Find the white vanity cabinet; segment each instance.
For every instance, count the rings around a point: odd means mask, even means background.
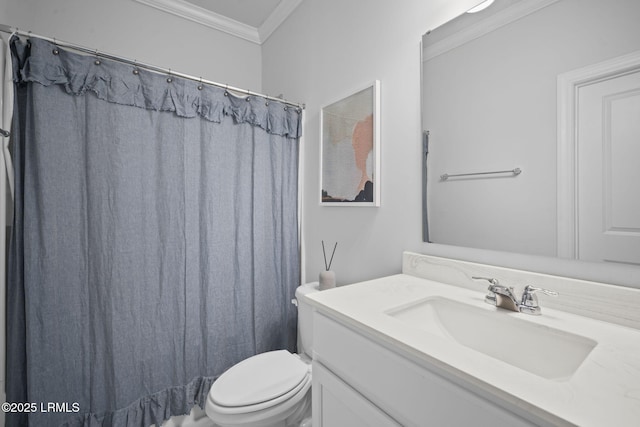
[[[313,380],[314,427],[371,426],[469,426],[638,427],[640,416],[640,315],[640,289],[621,288],[603,284],[406,253],[402,273],[314,293],[306,297],[313,310],[314,375]],[[478,291],[473,276],[498,278],[505,283],[529,283],[558,291],[559,297],[542,299],[543,315],[533,316],[487,305],[484,291]],[[547,307],[553,302],[558,308]]]
[[[317,310],[314,317],[313,404],[313,427],[372,426],[376,427],[393,426],[438,426],[513,427],[541,425],[541,423],[527,421],[522,410],[520,416],[480,396],[389,349],[392,345],[381,345],[377,340],[384,342],[384,337],[369,338],[363,331],[357,331]]]

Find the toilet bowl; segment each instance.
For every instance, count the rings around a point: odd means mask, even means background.
[[[208,395],[205,410],[208,416],[217,426],[224,427],[240,426],[247,427],[288,427],[299,426],[302,422],[306,426],[310,426],[311,404],[312,312],[304,298],[304,294],[318,291],[318,283],[311,283],[296,288],[296,299],[291,301],[298,306],[298,354],[293,354],[285,350],[279,350],[262,353],[243,360],[226,371],[214,382]]]

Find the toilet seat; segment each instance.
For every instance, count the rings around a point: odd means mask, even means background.
[[[295,406],[307,395],[311,385],[311,366],[286,350],[279,350],[260,354],[245,360],[234,366],[220,376],[212,386],[207,398],[207,412],[212,419],[227,422],[238,421],[237,416],[248,422],[247,418],[256,419],[270,418],[295,410]]]

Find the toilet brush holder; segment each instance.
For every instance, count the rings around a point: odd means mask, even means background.
[[[320,271],[319,278],[319,287],[320,291],[328,289],[333,288],[336,286],[335,272],[331,270]]]

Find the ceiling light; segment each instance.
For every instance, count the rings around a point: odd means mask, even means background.
[[[485,9],[491,5],[494,1],[495,0],[487,0],[483,2],[472,8],[467,11],[467,13],[474,13],[479,12]]]

